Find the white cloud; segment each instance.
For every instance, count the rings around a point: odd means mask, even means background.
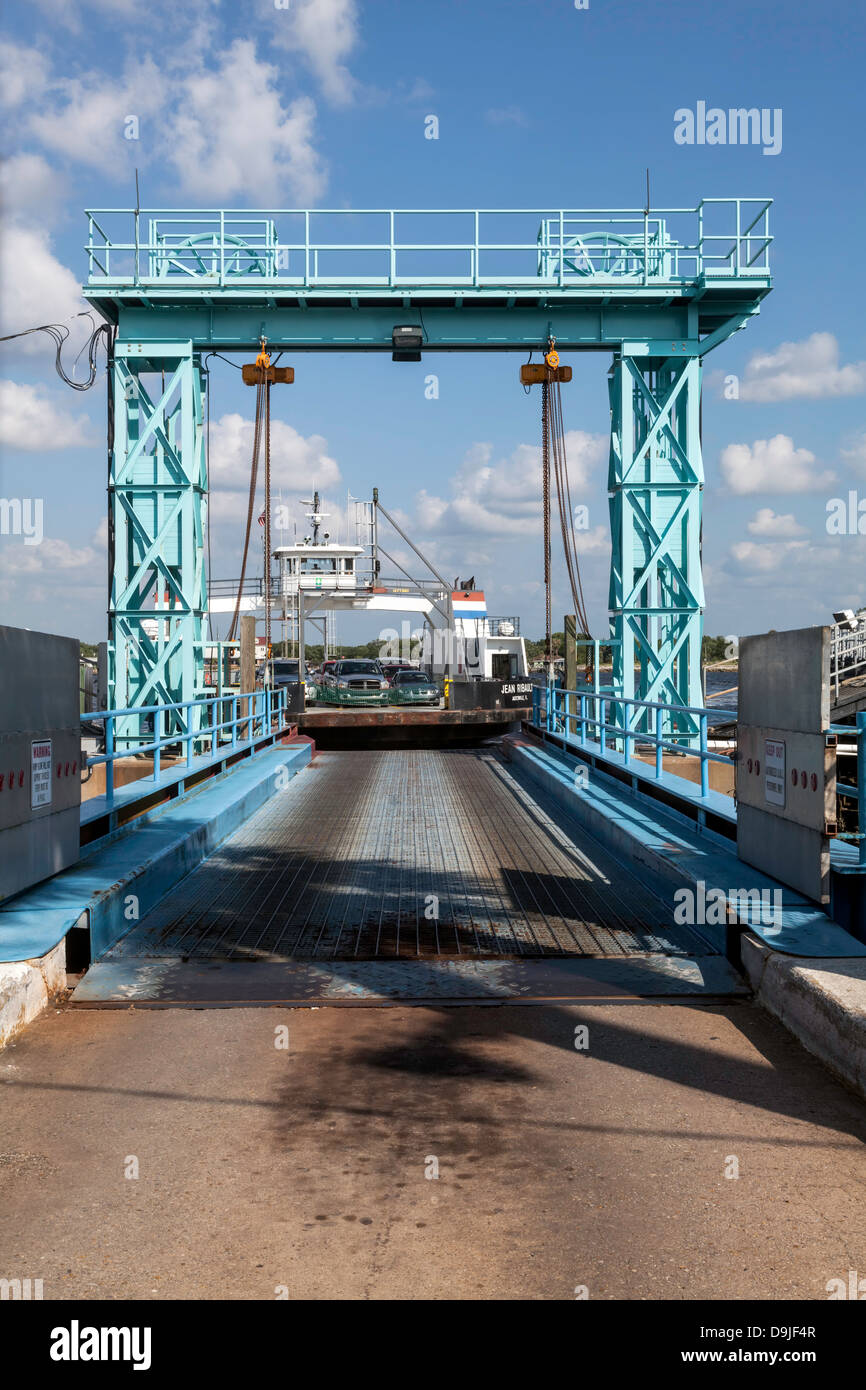
[[[763,543],[748,541],[734,543],[731,548],[731,555],[744,570],[766,573],[776,570],[784,563],[788,562],[794,553],[804,551],[808,543],[801,541],[770,541]]]
[[[861,473],[866,474],[866,429],[854,437],[852,441],[847,447],[843,447],[840,452],[842,459],[850,466]]]
[[[227,199],[239,195],[252,195],[257,203],[314,203],[325,189],[326,177],[323,163],[313,143],[316,107],[308,97],[298,97],[285,108],[275,85],[279,69],[257,59],[253,42],[239,39],[229,47],[217,71],[201,69],[183,81],[166,151],[189,195]]]
[[[272,490],[282,489],[291,494],[301,491],[307,496],[309,488],[323,489],[340,482],[339,464],[327,453],[327,441],[320,435],[303,436],[287,423],[271,419]],[[245,496],[244,489],[248,489],[254,430],[253,422],[235,412],[224,416],[211,426],[210,463],[211,502],[215,515],[234,514],[235,502],[229,510],[219,499],[220,492]],[[263,484],[263,466],[260,460],[259,485]]]
[[[782,343],[774,352],[756,354],[749,360],[744,378],[740,385],[739,396],[742,401],[775,402],[798,398],[821,399],[855,395],[866,391],[866,361],[839,365],[839,345],[834,335],[828,332],[816,332],[803,341]]]
[[[590,530],[584,532],[580,531],[576,532],[577,540],[578,557],[588,554],[606,553],[610,551],[611,545],[610,531],[608,525],[599,525]]]
[[[22,540],[6,538],[0,544],[0,598],[16,615],[16,621],[31,626],[42,625],[45,631],[84,635],[81,626],[82,621],[100,637],[104,630],[105,560],[107,522],[103,517],[88,544],[77,546],[60,537],[46,537],[37,545],[24,544]]]
[[[0,334],[16,333],[34,326],[54,322],[64,323],[87,308],[81,296],[79,280],[53,255],[47,234],[43,230],[7,223],[0,232]],[[10,353],[53,354],[54,348],[45,334],[35,334],[3,345]],[[72,334],[67,350],[73,358],[83,338],[94,326],[88,318],[74,323],[66,323]]]
[[[10,109],[21,106],[25,101],[30,104],[39,102],[48,82],[49,64],[47,56],[38,49],[17,44],[7,39],[0,43],[0,104]]]
[[[43,388],[22,384],[9,380],[0,380],[0,445],[25,451],[45,452],[80,446],[92,443],[90,420],[85,416],[69,414],[59,406]]]
[[[770,508],[760,508],[748,525],[748,530],[751,534],[775,539],[790,538],[806,534],[807,529],[798,523],[793,514],[777,514]]]
[[[68,349],[73,357],[93,327],[91,319],[75,319],[88,308],[81,297],[79,279],[54,256],[44,222],[53,216],[64,191],[63,181],[40,154],[17,155],[0,163],[0,205],[4,211],[0,228],[0,335],[16,333],[47,322],[64,322],[71,333]],[[49,364],[55,349],[45,335],[35,334],[2,345],[9,361],[13,356],[43,354]]]
[[[156,62],[144,56],[117,78],[96,69],[76,78],[50,78],[41,59],[39,100],[21,118],[25,130],[49,150],[116,176],[132,176],[133,164],[142,167],[155,158],[175,168],[186,197],[225,200],[250,196],[255,203],[310,204],[320,199],[326,184],[325,166],[314,142],[316,109],[310,97],[299,96],[286,104],[280,94],[280,68],[258,59],[254,41],[238,39],[207,65],[212,35],[206,24]],[[138,121],[138,138],[129,138],[131,116]],[[29,51],[23,65],[35,71],[37,60]],[[283,13],[274,11],[278,23]]]
[[[129,117],[137,117],[141,136],[146,134],[146,122],[163,109],[168,98],[168,87],[162,72],[152,59],[143,57],[121,79],[113,80],[103,72],[92,72],[81,78],[60,78],[53,85],[57,95],[53,103],[45,101],[30,116],[28,128],[46,148],[60,152],[68,158],[104,171],[118,173],[130,169],[135,162],[143,162],[142,151],[147,149],[136,140],[125,138],[125,123]]]
[[[0,548],[0,571],[11,577],[41,573],[46,574],[58,571],[81,571],[98,565],[104,569],[104,555],[99,555],[93,546],[75,547],[65,540],[57,538],[45,538],[37,545],[18,544],[7,541]]]
[[[356,82],[344,63],[358,43],[359,33],[357,0],[294,0],[289,8],[275,12],[275,21],[284,27],[275,33],[275,41],[278,45],[301,53],[317,78],[327,99],[337,104],[346,104],[352,101],[358,90]]]
[[[41,155],[32,153],[23,153],[4,160],[0,164],[0,203],[7,218],[18,221],[36,216],[42,219],[53,217],[62,205],[66,195],[65,179],[53,169]]]
[[[540,529],[542,522],[541,491],[541,448],[521,443],[506,459],[491,464],[492,450],[490,444],[476,444],[468,451],[458,472],[451,480],[452,497],[443,499],[421,490],[416,500],[417,525],[427,533],[507,535],[528,534]],[[608,449],[608,437],[574,429],[565,435],[573,506],[582,502],[580,491],[590,483],[592,472],[605,461]]]
[[[806,448],[796,448],[790,436],[778,434],[769,440],[758,440],[751,444],[730,444],[723,450],[720,459],[722,476],[732,492],[743,495],[772,491],[784,493],[816,491],[828,485],[836,477],[831,470],[818,471],[815,455]]]

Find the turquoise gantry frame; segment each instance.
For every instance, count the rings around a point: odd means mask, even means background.
[[[701,705],[700,660],[702,634],[700,390],[702,357],[748,323],[770,288],[770,199],[724,198],[683,209],[299,210],[106,209],[88,212],[86,299],[117,329],[113,363],[114,445],[110,476],[112,574],[109,616],[113,706],[129,708],[159,700],[182,705],[202,694],[207,602],[204,550],[207,496],[201,355],[209,351],[252,351],[264,335],[271,348],[291,352],[391,350],[395,325],[421,325],[424,351],[540,351],[555,336],[559,353],[606,350],[612,354],[609,490],[612,551],[609,608],[615,655],[614,686],[624,699],[671,705],[666,732],[697,738],[693,709]],[[641,707],[625,703],[619,711],[623,727],[641,732]]]

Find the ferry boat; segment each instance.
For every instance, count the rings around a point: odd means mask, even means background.
[[[375,489],[372,502],[355,500],[355,543],[334,541],[322,527],[329,514],[323,511],[318,490],[308,502],[311,531],[301,540],[273,549],[277,572],[270,584],[271,620],[282,627],[285,648],[298,658],[300,679],[306,681],[305,636],[308,622],[319,626],[325,659],[333,645],[333,614],[342,611],[380,613],[383,625],[402,614],[403,637],[391,628],[403,657],[412,652],[413,659],[433,681],[489,679],[508,681],[525,679],[529,670],[518,616],[499,617],[488,614],[485,594],[472,579],[447,585],[429,564],[430,576],[417,580],[406,574],[392,578],[382,576],[378,538],[378,498]],[[212,613],[233,612],[238,600],[238,581],[216,580],[208,586]],[[246,579],[240,598],[240,612],[263,616],[265,600],[263,579]]]

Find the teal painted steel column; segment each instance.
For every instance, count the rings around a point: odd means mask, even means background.
[[[613,647],[614,689],[626,699],[657,701],[673,706],[665,718],[665,734],[684,734],[692,744],[700,734],[694,716],[676,711],[677,706],[702,706],[701,655],[704,598],[701,568],[701,512],[703,473],[700,434],[701,364],[693,343],[683,343],[684,355],[664,359],[621,353],[614,361],[610,379],[611,433],[609,483],[612,548],[609,600],[611,636],[620,642]],[[651,730],[650,711],[633,709],[629,717],[630,725],[643,733]],[[623,722],[622,706],[617,709],[617,721]]]
[[[207,596],[204,559],[208,486],[204,430],[204,385],[200,359],[191,342],[146,345],[119,340],[115,346],[114,379],[115,432],[109,483],[109,505],[115,544],[109,606],[109,643],[113,654],[109,700],[114,708],[194,701],[202,687]],[[142,716],[127,716],[117,721],[117,747],[139,733]],[[166,732],[187,732],[187,712],[172,712]]]

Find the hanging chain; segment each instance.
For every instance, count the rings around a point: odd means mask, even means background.
[[[264,386],[262,379],[257,385],[256,407],[251,470],[245,535],[238,593],[229,634],[229,640],[234,640],[239,633],[239,619],[246,573],[257,483],[263,414]]]
[[[542,383],[542,474],[543,496],[545,618],[545,659],[548,669],[548,677],[552,679],[554,655],[552,647],[552,559],[551,536],[551,466],[554,475],[563,548],[576,622],[581,632],[589,634],[589,622],[581,580],[576,532],[567,465],[560,382],[558,370],[560,359],[555,347],[556,339],[550,336],[545,357],[547,371]]]
[[[542,462],[543,508],[545,615],[545,660],[549,667],[553,660],[551,628],[552,601],[551,590],[551,547],[550,524],[550,466],[549,443],[549,383],[545,379],[542,383]]]
[[[270,453],[270,396],[271,384],[269,379],[265,386],[265,499],[264,522],[265,544],[264,578],[265,598],[265,640],[266,684],[269,683],[271,644],[271,476]]]

